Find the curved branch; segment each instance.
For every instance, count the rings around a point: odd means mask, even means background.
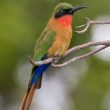
[[[33,61],[33,59],[29,56],[28,55],[30,63],[35,66],[39,66],[43,64],[47,64],[53,62],[54,61],[54,57],[53,59],[52,57],[41,61],[36,61],[38,62]]]
[[[72,59],[64,63],[60,64],[54,64],[53,62],[52,66],[55,67],[63,67],[76,61],[84,59],[102,50],[108,47],[109,46],[104,45],[106,46],[103,46],[96,50],[83,55],[75,57]]]
[[[64,56],[68,56],[67,55],[76,51],[78,51],[82,49],[87,48],[92,46],[105,45],[110,46],[110,40],[105,40],[107,41],[100,41],[94,42],[90,42],[76,46],[72,48],[67,51],[66,51]]]
[[[77,28],[75,29],[82,28],[84,27],[85,28],[79,31],[75,31],[76,33],[81,34],[85,33],[92,24],[110,24],[110,21],[105,21],[99,20],[101,21],[97,20],[90,20],[89,18],[85,17],[86,21],[87,19],[86,24],[75,27]]]
[[[83,55],[76,57],[69,61],[62,64],[52,64],[52,66],[57,67],[61,67],[69,64],[77,60],[83,59],[88,57],[106,48],[110,46],[110,40],[106,40],[106,41],[92,42],[87,43],[76,46],[72,48],[65,52],[65,53],[64,57],[76,51],[78,51],[82,49],[89,48],[87,47],[95,46],[104,45],[104,46],[96,50]],[[29,59],[32,65],[33,63],[34,66],[38,66],[43,64],[47,64],[52,62],[52,63],[57,59],[58,61],[59,57],[52,57],[45,60],[36,62],[34,61],[29,57]]]

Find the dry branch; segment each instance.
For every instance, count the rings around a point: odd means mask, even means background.
[[[110,46],[110,40],[106,40],[106,41],[92,42],[87,43],[76,46],[72,48],[65,52],[65,53],[64,57],[76,51],[80,51],[79,50],[87,48],[93,46],[98,46],[102,45],[103,46],[98,49],[94,51],[92,51],[83,55],[75,57],[72,59],[62,64],[55,64],[54,61],[55,61],[57,57],[52,57],[45,60],[36,62],[34,61],[29,57],[31,64],[35,65],[33,66],[38,66],[44,64],[52,63],[52,66],[55,67],[62,67],[74,62],[78,60],[80,60],[88,57],[106,48]]]
[[[75,31],[76,33],[81,34],[85,33],[91,25],[96,24],[110,24],[110,21],[106,21],[98,20],[90,20],[89,18],[85,17],[86,21],[87,19],[86,24],[75,27],[77,28],[75,29],[82,28],[84,27],[85,28],[79,31]]]
[[[75,57],[72,59],[64,63],[60,64],[54,64],[53,62],[52,66],[55,67],[62,67],[72,63],[78,60],[81,60],[86,58],[104,49],[108,47],[108,46],[105,45],[96,50],[83,55]]]

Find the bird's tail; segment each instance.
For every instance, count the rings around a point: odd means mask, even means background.
[[[30,87],[28,87],[28,89],[22,101],[21,105],[20,110],[29,110],[30,105],[33,98],[36,87],[38,89],[42,88],[41,87],[42,79],[42,75],[41,75],[38,80],[36,84],[34,84]]]
[[[24,97],[21,105],[20,110],[29,110],[30,105],[35,91],[35,87],[36,89],[35,85],[32,85],[30,89],[29,89]]]
[[[34,67],[32,73],[32,75],[29,82],[28,89],[25,96],[24,97],[21,105],[20,110],[29,110],[30,105],[34,94],[36,87],[37,89],[41,88],[42,76],[43,74],[51,64],[51,63],[47,64],[44,64],[40,66]],[[45,58],[47,57],[43,57],[42,60]]]

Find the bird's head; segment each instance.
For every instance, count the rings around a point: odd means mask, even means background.
[[[85,6],[72,6],[71,4],[65,3],[59,3],[54,9],[53,13],[53,17],[57,20],[60,20],[62,22],[67,22],[67,20],[70,24],[72,21],[72,20],[74,12],[75,12],[81,9],[86,8]]]

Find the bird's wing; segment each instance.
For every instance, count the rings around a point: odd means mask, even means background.
[[[52,30],[48,30],[50,31],[43,32],[36,42],[36,45],[34,51],[34,61],[37,61],[42,60],[43,56],[44,58],[45,56],[46,55],[48,50],[51,46],[52,45],[55,38],[55,32]],[[31,80],[32,80],[34,74],[33,74],[35,70],[35,68],[38,68],[33,66],[32,71],[31,77],[29,83],[29,88],[31,84]],[[42,78],[42,75],[41,76]]]
[[[55,38],[55,31],[51,30],[47,30],[49,31],[43,32],[43,34],[41,34],[41,35],[38,39],[36,43],[36,45],[34,51],[34,60],[37,61],[41,60],[44,55],[46,55],[48,50],[51,46],[52,45]]]

